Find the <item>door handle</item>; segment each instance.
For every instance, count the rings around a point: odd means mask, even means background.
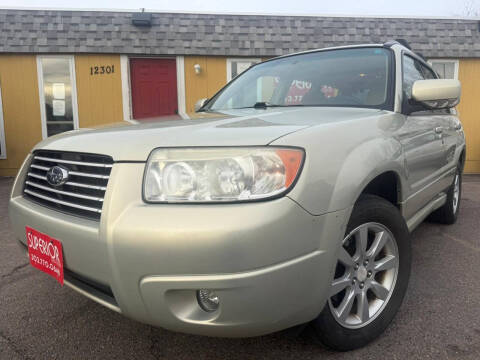
[[[442,134],[443,132],[443,127],[436,127],[434,130],[436,134]]]

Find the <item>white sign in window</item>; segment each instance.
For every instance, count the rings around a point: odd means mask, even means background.
[[[61,99],[61,100],[65,99],[65,84],[63,83],[53,83],[52,86],[53,94],[53,98],[56,99]]]
[[[2,97],[1,86],[0,89],[0,159],[6,159],[6,147],[5,134],[4,127],[3,108]]]
[[[54,99],[52,102],[52,110],[53,116],[57,117],[60,116],[64,117],[66,114],[65,100],[58,100]]]
[[[42,134],[44,138],[60,133],[78,128],[78,113],[75,87],[74,60],[72,56],[63,56],[41,56],[37,57],[37,62],[42,122]]]

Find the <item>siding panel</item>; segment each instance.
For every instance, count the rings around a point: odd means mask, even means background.
[[[116,122],[123,121],[122,94],[121,76],[120,59],[120,55],[75,55],[75,62],[77,91],[79,122],[80,127],[92,127]],[[91,75],[91,67],[99,66],[111,66],[114,65],[114,73],[106,74]]]
[[[480,59],[466,59],[459,62],[459,79],[462,84],[462,94],[461,101],[458,107],[459,114],[465,130],[467,145],[467,158],[465,171],[469,173],[480,173],[480,112],[478,104],[478,99],[480,95]]]
[[[0,160],[0,176],[14,176],[26,156],[33,146],[42,139],[41,130],[41,122],[36,61],[35,55],[0,55],[0,85],[2,88],[2,92],[7,158],[4,160]]]
[[[185,86],[186,108],[187,113],[194,112],[194,106],[197,100],[204,98],[208,98],[212,96],[222,87],[226,84],[226,58],[222,57],[194,56],[185,57]],[[202,70],[200,74],[197,75],[194,70],[194,64],[199,64]]]

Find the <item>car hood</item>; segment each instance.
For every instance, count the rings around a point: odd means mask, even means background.
[[[352,108],[293,107],[291,108],[270,108],[266,110],[248,109],[238,110],[219,113],[205,113],[189,114],[188,119],[183,119],[179,116],[173,116],[144,121],[139,124],[121,123],[94,129],[85,129],[75,130],[51,137],[38,144],[34,149],[69,151],[110,155],[116,161],[145,161],[152,150],[159,147],[255,146],[266,145],[279,138],[294,132],[313,126],[342,122],[370,116],[381,110]]]

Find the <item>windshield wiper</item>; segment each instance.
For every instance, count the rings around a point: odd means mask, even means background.
[[[236,108],[232,108],[231,110],[240,109],[247,109],[251,108],[256,109],[263,109],[279,107],[301,106],[303,106],[301,104],[295,105],[285,105],[275,104],[271,104],[267,102],[256,102],[253,106],[249,106]]]
[[[230,110],[249,109],[265,109],[269,108],[286,107],[296,107],[307,106],[311,106],[313,105],[297,104],[287,105],[275,104],[271,104],[267,102],[258,102],[251,106],[240,107],[230,108],[211,109],[203,110],[204,111],[209,111],[207,110],[214,111],[225,111]]]
[[[256,102],[253,106],[254,109],[265,109],[269,107],[273,107],[276,105],[270,104],[269,104],[266,102]]]

